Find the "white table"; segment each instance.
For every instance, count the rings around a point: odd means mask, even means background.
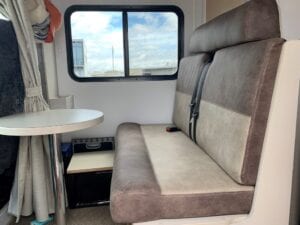
[[[17,114],[0,118],[0,134],[10,136],[26,136],[49,135],[51,154],[53,182],[54,182],[55,206],[56,211],[55,215],[56,225],[66,225],[65,210],[65,196],[64,191],[65,189],[63,175],[62,158],[59,144],[57,138],[57,134],[81,130],[84,129],[95,126],[103,121],[103,113],[99,111],[83,109],[61,109],[57,110],[53,110],[38,112]]]

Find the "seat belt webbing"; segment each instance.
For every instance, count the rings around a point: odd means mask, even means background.
[[[191,101],[189,107],[190,105],[190,109],[189,126],[189,135],[192,140],[192,130],[191,121],[193,113],[196,103],[196,99],[198,90],[200,87],[200,80],[202,76],[203,71],[205,67],[206,66],[204,66],[199,74],[198,74],[192,96]]]
[[[194,91],[191,103],[190,119],[189,126],[189,135],[191,139],[195,142],[196,142],[196,127],[197,121],[199,117],[200,99],[201,101],[203,89],[205,80],[208,72],[209,66],[210,68],[211,63],[210,62],[206,64],[205,65],[198,79],[197,85]],[[195,96],[194,98],[194,94],[195,92]]]

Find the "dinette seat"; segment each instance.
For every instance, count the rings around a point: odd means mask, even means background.
[[[251,210],[262,149],[281,49],[284,42],[280,37],[279,19],[276,1],[260,1],[252,0],[239,7],[220,16],[196,29],[192,35],[189,48],[190,54],[181,60],[178,73],[172,124],[145,125],[133,123],[124,123],[119,126],[116,137],[116,149],[111,190],[111,213],[114,221],[120,223],[136,223],[155,220],[227,215],[248,214]],[[191,113],[195,92],[197,86],[197,102]],[[176,127],[178,132],[167,132],[166,128],[172,126]],[[196,112],[197,118],[191,122]]]

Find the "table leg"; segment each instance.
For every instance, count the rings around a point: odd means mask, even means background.
[[[54,189],[55,201],[55,217],[56,225],[66,225],[65,210],[66,212],[65,201],[65,190],[63,174],[63,165],[62,156],[57,138],[57,134],[52,134],[54,135],[49,135],[49,139],[51,155],[52,167],[52,176]]]

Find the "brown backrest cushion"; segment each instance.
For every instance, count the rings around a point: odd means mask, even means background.
[[[239,183],[249,185],[254,185],[256,181],[258,167],[269,111],[281,48],[285,40],[278,38],[248,43],[227,48],[217,51],[209,70],[204,85],[203,92],[199,110],[200,114],[197,125],[197,143],[235,180]]]
[[[240,184],[255,185],[262,147],[277,69],[279,58],[284,40],[280,38],[279,18],[276,0],[252,0],[232,10],[197,28],[190,41],[190,52],[195,55],[184,58],[181,62],[179,70],[173,119],[175,125],[188,135],[189,129],[190,110],[189,106],[199,73],[203,70],[204,65],[210,60],[210,56],[214,55],[213,60],[205,80],[199,109],[200,113],[196,129],[196,142],[235,180]]]
[[[213,52],[222,48],[252,41],[264,40],[269,38],[280,37],[280,31],[278,9],[277,4],[275,0],[252,0],[218,17],[196,29],[193,34],[190,41],[190,53],[209,52]]]

